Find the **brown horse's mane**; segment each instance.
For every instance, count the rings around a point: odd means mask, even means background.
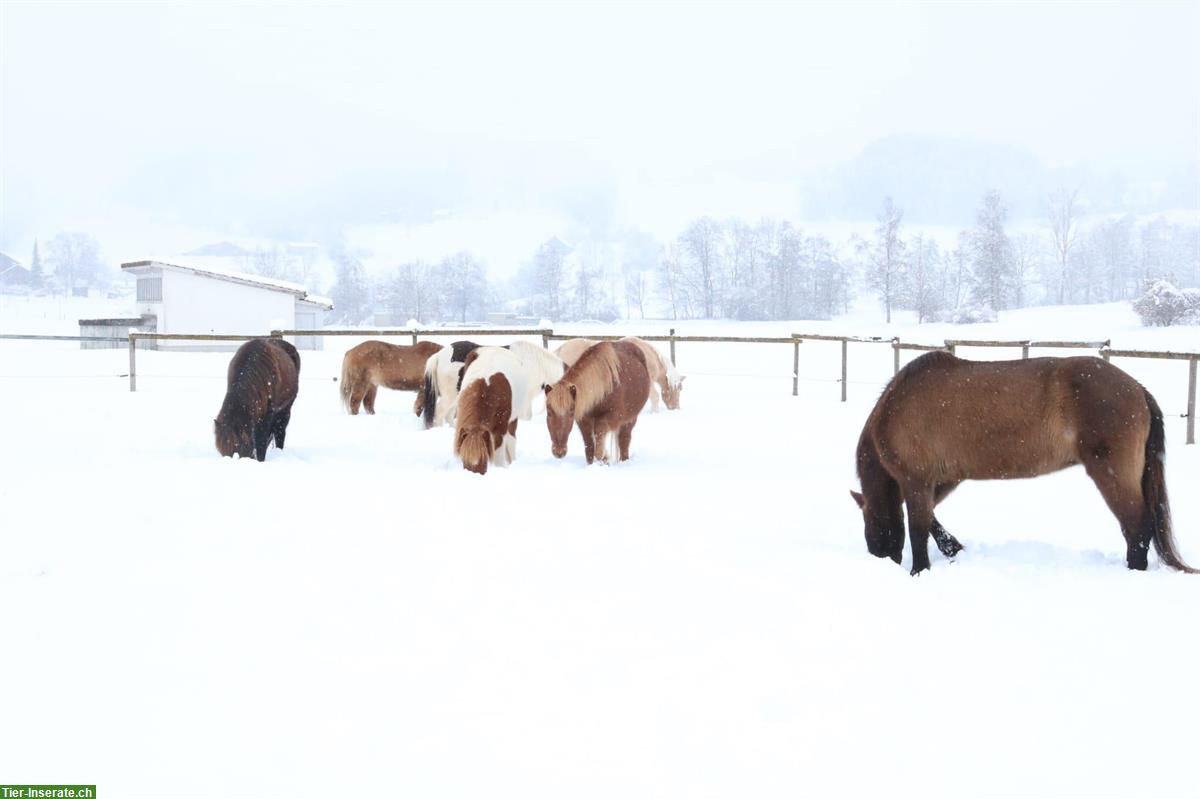
[[[589,348],[571,368],[566,372],[547,397],[547,404],[557,414],[569,413],[570,408],[569,391],[571,386],[576,387],[574,415],[576,419],[582,418],[607,397],[619,382],[619,361],[616,351],[610,342],[603,342]]]

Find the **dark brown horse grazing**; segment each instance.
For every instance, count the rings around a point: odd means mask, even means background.
[[[458,396],[454,452],[461,460],[465,469],[485,475],[490,461],[500,465],[508,465],[513,454],[517,421],[512,415],[513,401],[511,384],[503,372],[496,372],[488,377],[472,380]]]
[[[373,414],[377,388],[381,386],[394,390],[419,392],[414,403],[414,413],[420,417],[423,409],[422,390],[427,359],[442,349],[442,345],[426,341],[411,345],[395,345],[372,339],[347,350],[343,360],[340,391],[344,405],[350,414],[357,415],[361,404],[368,414]]]
[[[605,441],[607,435],[615,436],[619,460],[628,460],[632,430],[649,394],[650,380],[645,357],[637,345],[628,341],[600,343],[588,348],[558,382],[545,388],[548,426],[552,441],[552,454],[560,459],[566,455],[569,435],[573,424],[577,425],[584,441],[586,462],[590,465],[597,457],[606,462],[610,460]]]
[[[866,422],[858,444],[857,469],[863,493],[851,492],[863,513],[867,546],[872,554],[901,562],[904,539],[903,502],[907,507],[913,574],[929,568],[927,542],[931,531],[958,545],[934,518],[934,507],[964,480],[1029,478],[1082,464],[1120,524],[1127,544],[1126,558],[1129,569],[1145,569],[1151,543],[1165,565],[1192,573],[1178,555],[1172,535],[1164,474],[1165,448],[1162,413],[1152,395],[1125,372],[1096,357],[1044,358],[996,362],[965,361],[946,352],[931,352],[911,362],[890,381]]]
[[[229,365],[227,376],[227,391],[222,407],[214,422],[216,448],[222,456],[256,457],[259,462],[264,460],[272,436],[277,447],[282,449],[293,403],[297,395],[300,357],[295,347],[282,339],[262,338],[249,340],[236,351]]]

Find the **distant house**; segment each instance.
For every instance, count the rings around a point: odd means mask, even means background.
[[[122,264],[122,271],[137,277],[136,314],[139,319],[152,318],[152,330],[159,333],[267,335],[272,329],[316,329],[324,326],[324,315],[334,307],[328,299],[310,294],[302,285],[253,275],[223,270],[214,266],[147,260]],[[161,340],[158,348],[187,350],[236,348],[237,342]],[[321,349],[323,339],[313,336],[294,340],[296,347],[304,349]]]
[[[19,261],[0,251],[0,287],[15,286],[26,286],[31,284],[32,280],[30,270],[24,267]]]

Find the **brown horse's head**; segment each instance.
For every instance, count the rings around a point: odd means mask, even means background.
[[[665,380],[662,386],[662,398],[668,410],[678,410],[680,407],[680,397],[684,381],[686,376],[680,377],[678,381],[672,384],[670,380]]]
[[[214,421],[214,431],[216,448],[223,457],[231,457],[237,455],[243,458],[248,458],[254,456],[254,445],[251,425],[248,419],[236,414],[228,413],[224,407],[222,411]]]
[[[494,453],[494,445],[491,433],[484,426],[472,426],[459,429],[456,435],[455,450],[461,459],[465,469],[480,474],[486,474],[488,464]]]
[[[902,557],[904,544],[904,529],[898,495],[894,504],[886,494],[882,494],[873,500],[861,493],[851,490],[850,494],[862,512],[864,520],[864,534],[868,550],[873,555],[880,558],[889,557],[899,563]]]
[[[575,420],[575,409],[577,397],[577,389],[575,385],[561,382],[553,386],[545,386],[546,401],[547,424],[551,439],[553,456],[560,459],[566,455],[569,436]]]

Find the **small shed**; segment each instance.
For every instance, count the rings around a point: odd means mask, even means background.
[[[145,332],[154,332],[157,320],[152,316],[142,316],[140,317],[79,319],[80,337],[102,337],[127,339],[130,331]],[[81,349],[115,349],[126,345],[119,341],[81,341]],[[153,348],[154,342],[146,342],[148,348]]]
[[[137,277],[136,308],[138,315],[155,319],[154,332],[173,334],[205,334],[266,335],[273,329],[316,329],[323,326],[325,314],[334,307],[328,299],[311,294],[300,284],[243,273],[228,271],[212,266],[150,260],[122,264],[122,270]],[[235,349],[237,342],[161,340],[159,349],[198,350]],[[299,349],[321,349],[323,338],[311,336],[292,341]]]

